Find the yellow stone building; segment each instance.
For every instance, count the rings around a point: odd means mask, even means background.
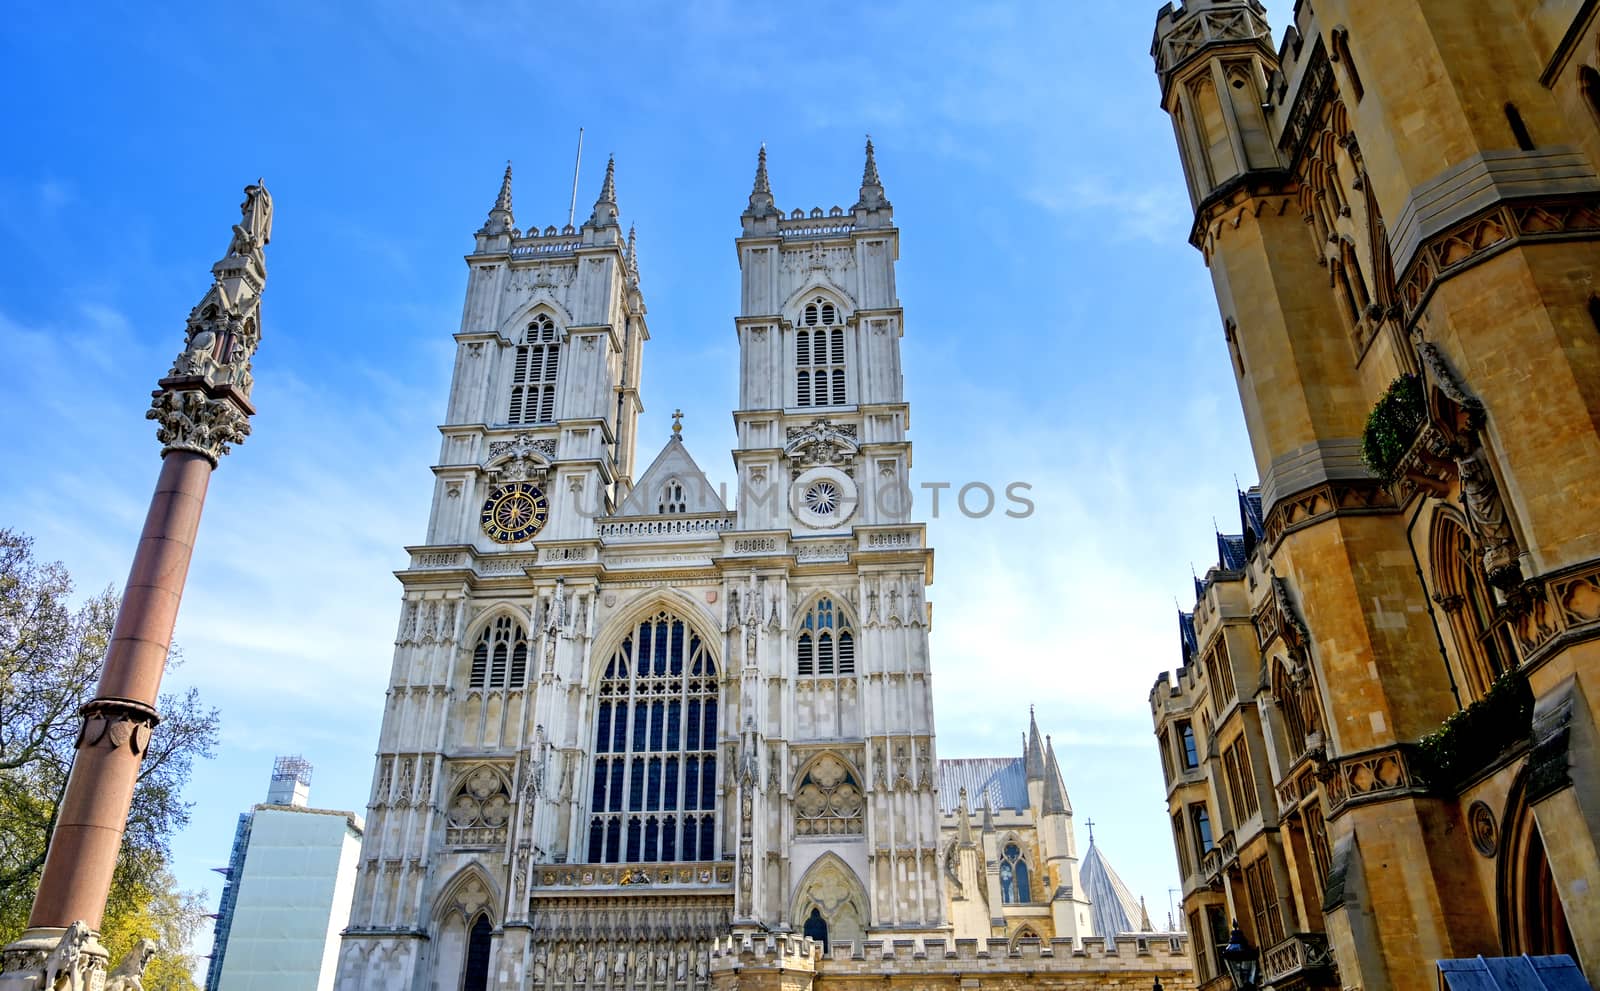
[[[1301,0],[1278,46],[1256,0],[1193,0],[1159,11],[1152,53],[1196,212],[1191,238],[1209,266],[1261,484],[1240,497],[1241,534],[1219,538],[1219,556],[1180,622],[1185,667],[1151,692],[1201,989],[1230,982],[1218,953],[1234,922],[1261,952],[1261,984],[1422,991],[1440,986],[1441,960],[1568,953],[1593,983],[1600,981],[1600,642],[1600,136],[1600,3],[1576,0]]]

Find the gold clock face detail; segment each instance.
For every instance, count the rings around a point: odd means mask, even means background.
[[[506,485],[496,489],[486,501],[481,512],[480,521],[483,531],[493,540],[499,543],[515,543],[531,539],[542,529],[548,517],[549,505],[548,499],[541,489],[532,484],[524,482]]]

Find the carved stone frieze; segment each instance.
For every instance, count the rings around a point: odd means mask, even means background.
[[[79,748],[104,746],[113,750],[126,746],[134,755],[143,755],[148,745],[151,733],[160,720],[158,714],[147,706],[127,700],[96,699],[87,704],[80,710],[83,720],[75,747]]]
[[[1297,530],[1342,515],[1365,515],[1398,512],[1398,506],[1389,490],[1375,481],[1339,481],[1329,481],[1278,500],[1267,514],[1264,527],[1269,553],[1275,550],[1284,536]]]
[[[1349,804],[1394,798],[1426,792],[1426,785],[1416,773],[1407,747],[1395,746],[1339,758],[1332,762],[1332,774],[1325,784],[1330,804],[1330,817],[1338,816]]]

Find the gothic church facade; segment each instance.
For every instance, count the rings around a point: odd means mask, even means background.
[[[909,415],[900,374],[903,319],[894,281],[899,237],[870,147],[855,206],[781,214],[769,187],[764,148],[737,244],[741,275],[735,505],[728,507],[689,454],[680,429],[641,473],[634,455],[647,324],[634,237],[620,228],[613,164],[589,220],[579,228],[516,229],[510,171],[474,247],[425,543],[412,547],[369,808],[367,841],[336,985],[342,989],[628,988],[805,987],[888,971],[923,974],[934,988],[975,969],[1052,974],[1059,988],[1111,971],[1157,975],[1174,991],[1188,986],[1182,936],[1154,933],[1106,880],[1121,932],[1099,933],[1077,859],[1064,780],[1035,725],[1022,757],[984,769],[937,762],[931,698],[929,641],[932,552],[911,513]]]

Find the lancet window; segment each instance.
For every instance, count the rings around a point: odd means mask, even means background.
[[[855,673],[854,637],[847,618],[830,597],[824,597],[817,600],[802,622],[797,640],[797,675],[830,677]]]
[[[846,343],[842,316],[835,305],[819,295],[804,307],[796,336],[796,402],[798,406],[844,405],[847,401],[846,376]]]
[[[510,405],[507,420],[511,424],[554,423],[557,374],[559,369],[560,347],[557,329],[548,315],[540,314],[526,327],[522,339],[515,348]]]
[[[707,643],[679,617],[664,611],[639,623],[622,641],[607,662],[599,685],[595,724],[594,771],[590,808],[588,858],[591,863],[626,863],[710,860],[716,857],[716,826],[718,702],[717,666]]]
[[[1032,901],[1031,881],[1028,864],[1018,844],[1009,842],[1003,849],[999,869],[999,873],[1003,903],[1010,904],[1028,903]]]
[[[1437,589],[1447,614],[1459,657],[1465,670],[1467,686],[1475,698],[1483,695],[1499,676],[1516,664],[1515,649],[1510,645],[1504,622],[1500,620],[1483,574],[1481,560],[1464,528],[1448,518],[1442,516],[1436,525],[1433,546],[1433,566]]]
[[[661,497],[658,503],[658,514],[681,514],[687,512],[687,501],[684,487],[681,481],[677,479],[671,479],[663,485]]]
[[[524,687],[526,680],[528,644],[525,629],[509,616],[501,616],[483,630],[473,650],[468,687],[498,689]]]

